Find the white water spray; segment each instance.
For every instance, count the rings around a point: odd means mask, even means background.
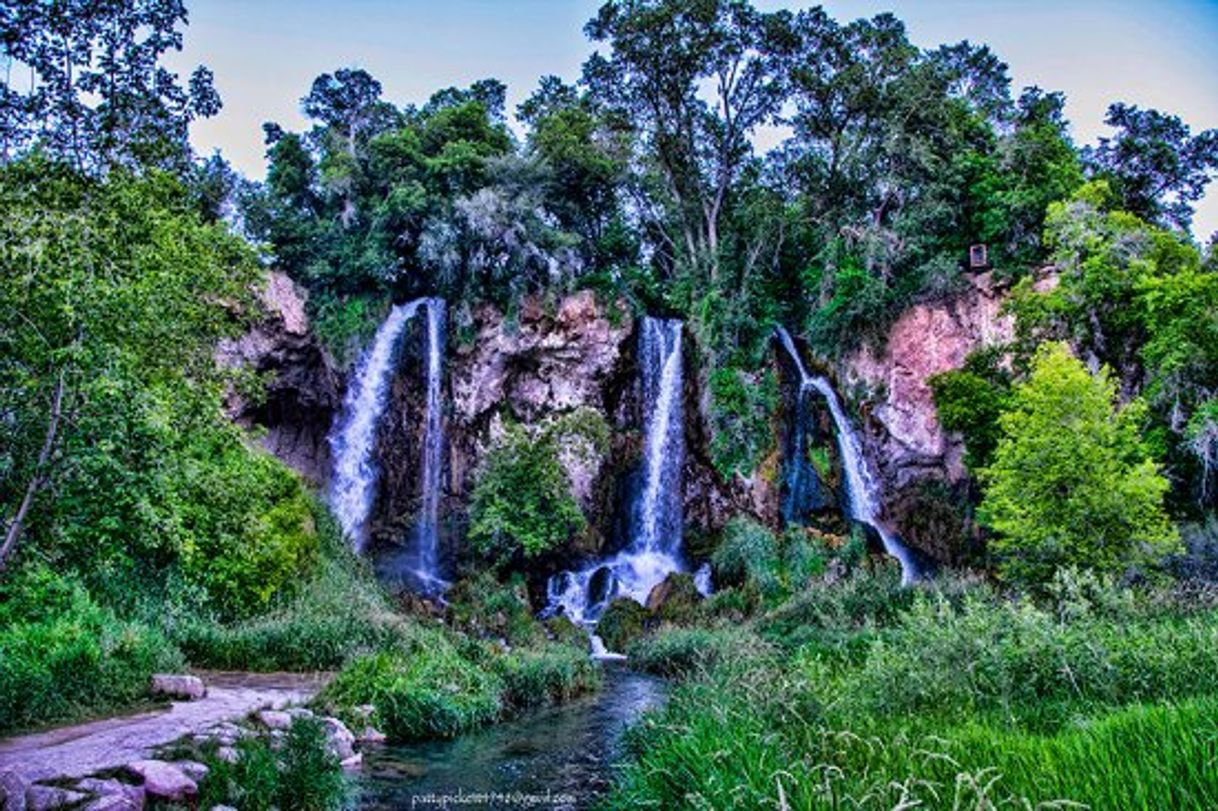
[[[385,321],[378,330],[372,344],[359,359],[344,398],[343,408],[329,438],[334,462],[329,501],[344,533],[352,542],[357,552],[363,550],[367,540],[367,520],[375,498],[379,469],[373,457],[378,426],[386,405],[402,333],[422,302],[418,300],[393,307]]]
[[[671,573],[683,570],[679,553],[682,534],[682,471],[684,463],[683,377],[682,370],[682,322],[645,317],[641,325],[639,355],[646,429],[643,487],[632,521],[633,538],[628,548],[605,561],[598,562],[578,572],[562,572],[552,577],[547,585],[547,613],[562,612],[575,623],[592,624],[614,597],[625,596],[644,604],[651,590]]]
[[[775,329],[782,344],[798,370],[802,389],[812,388],[823,396],[833,417],[845,477],[852,518],[873,528],[879,536],[886,552],[897,559],[901,565],[903,585],[911,583],[919,576],[910,550],[880,522],[879,487],[866,461],[858,437],[843,410],[839,400],[829,381],[821,375],[812,376],[806,370],[789,334],[782,326]]]

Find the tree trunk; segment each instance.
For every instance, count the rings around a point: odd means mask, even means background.
[[[25,519],[34,499],[47,480],[46,470],[58,433],[58,427],[62,412],[62,405],[65,387],[63,376],[61,372],[55,388],[51,413],[48,422],[46,435],[34,470],[16,514],[8,526],[3,543],[0,547],[0,572],[3,572],[20,536]]]

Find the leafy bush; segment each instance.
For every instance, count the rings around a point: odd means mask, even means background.
[[[392,740],[405,741],[451,737],[467,730],[497,720],[503,709],[501,698],[502,684],[497,677],[465,658],[437,631],[421,637],[409,650],[385,652],[359,658],[345,667],[316,699],[321,705],[347,708],[370,703],[376,708],[375,722]]]
[[[447,595],[452,622],[458,627],[477,636],[501,638],[513,646],[539,641],[545,635],[541,625],[533,615],[523,577],[518,574],[511,576],[508,583],[500,583],[492,572],[485,571],[471,578],[458,582]]]
[[[544,430],[540,436],[532,436],[521,427],[508,426],[500,443],[487,454],[474,486],[469,509],[470,518],[469,543],[478,554],[499,564],[531,558],[557,547],[586,528],[586,521],[571,493],[570,481],[559,461],[559,445],[553,434]]]
[[[748,629],[729,628],[665,628],[631,643],[626,650],[632,664],[643,671],[671,677],[688,677],[727,663],[737,663],[762,659],[772,654],[772,648]]]
[[[33,575],[26,595],[13,595],[14,588],[6,587],[5,602],[0,608],[0,733],[12,732],[25,727],[74,720],[125,707],[146,697],[152,672],[179,669],[183,663],[181,654],[158,629],[141,623],[120,619],[114,612],[95,603],[80,585],[42,573]],[[31,616],[31,598],[42,595],[53,598],[37,610],[46,618]]]
[[[577,647],[560,644],[549,644],[537,649],[521,649],[497,658],[493,666],[504,684],[503,699],[506,706],[517,710],[538,705],[563,702],[598,689],[601,681],[600,666],[589,657],[584,645]]]
[[[851,634],[857,631],[892,626],[915,600],[915,590],[902,586],[900,571],[896,566],[884,566],[873,572],[856,570],[836,582],[816,584],[803,590],[784,603],[765,614],[759,621],[759,630],[765,638],[789,647],[795,647],[814,638],[824,639]]]
[[[297,476],[269,455],[252,452],[239,443],[216,454],[211,465],[189,466],[175,496],[180,499],[186,536],[182,544],[182,567],[187,577],[203,586],[220,612],[227,617],[247,616],[264,610],[273,595],[296,580],[317,559],[318,543],[310,501]]]

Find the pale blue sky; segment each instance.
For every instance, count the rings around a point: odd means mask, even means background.
[[[220,148],[241,172],[259,179],[264,173],[261,122],[272,119],[293,130],[306,126],[298,104],[316,75],[345,65],[365,68],[383,83],[386,98],[396,103],[422,102],[436,89],[492,76],[507,83],[509,110],[529,94],[540,76],[551,72],[573,81],[592,47],[581,31],[600,0],[280,0],[188,0],[190,18],[185,51],[171,61],[184,70],[201,62],[212,68],[226,106],[216,118],[195,124],[191,138],[201,152]],[[1066,92],[1075,139],[1088,144],[1104,133],[1103,114],[1110,101],[1121,100],[1178,114],[1196,130],[1218,127],[1218,0],[831,0],[822,4],[840,21],[890,10],[906,22],[912,41],[925,47],[965,39],[989,44],[1009,66],[1015,88],[1031,84]],[[1194,230],[1203,239],[1218,229],[1218,192],[1212,192],[1199,210]],[[778,0],[753,0],[763,9],[812,5]]]

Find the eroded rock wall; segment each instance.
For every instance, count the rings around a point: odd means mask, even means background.
[[[246,397],[237,391],[230,392],[225,403],[229,417],[244,427],[260,430],[262,445],[317,486],[322,486],[329,476],[330,456],[326,438],[335,413],[341,404],[342,379],[334,363],[310,330],[306,309],[307,293],[283,273],[270,272],[264,287],[257,293],[262,313],[252,328],[239,338],[224,341],[216,348],[217,363],[231,368],[244,367],[267,378],[266,397],[260,401]]]
[[[935,374],[961,367],[969,354],[981,348],[1007,343],[1013,338],[1014,320],[1002,312],[1006,290],[990,273],[970,276],[968,289],[944,301],[915,305],[898,318],[879,347],[862,347],[844,358],[839,371],[844,394],[858,406],[869,457],[884,481],[887,516],[909,543],[941,561],[958,557],[957,542],[949,539],[960,534],[952,513],[938,502],[956,500],[967,481],[961,437],[945,431],[940,425],[928,380]]]

